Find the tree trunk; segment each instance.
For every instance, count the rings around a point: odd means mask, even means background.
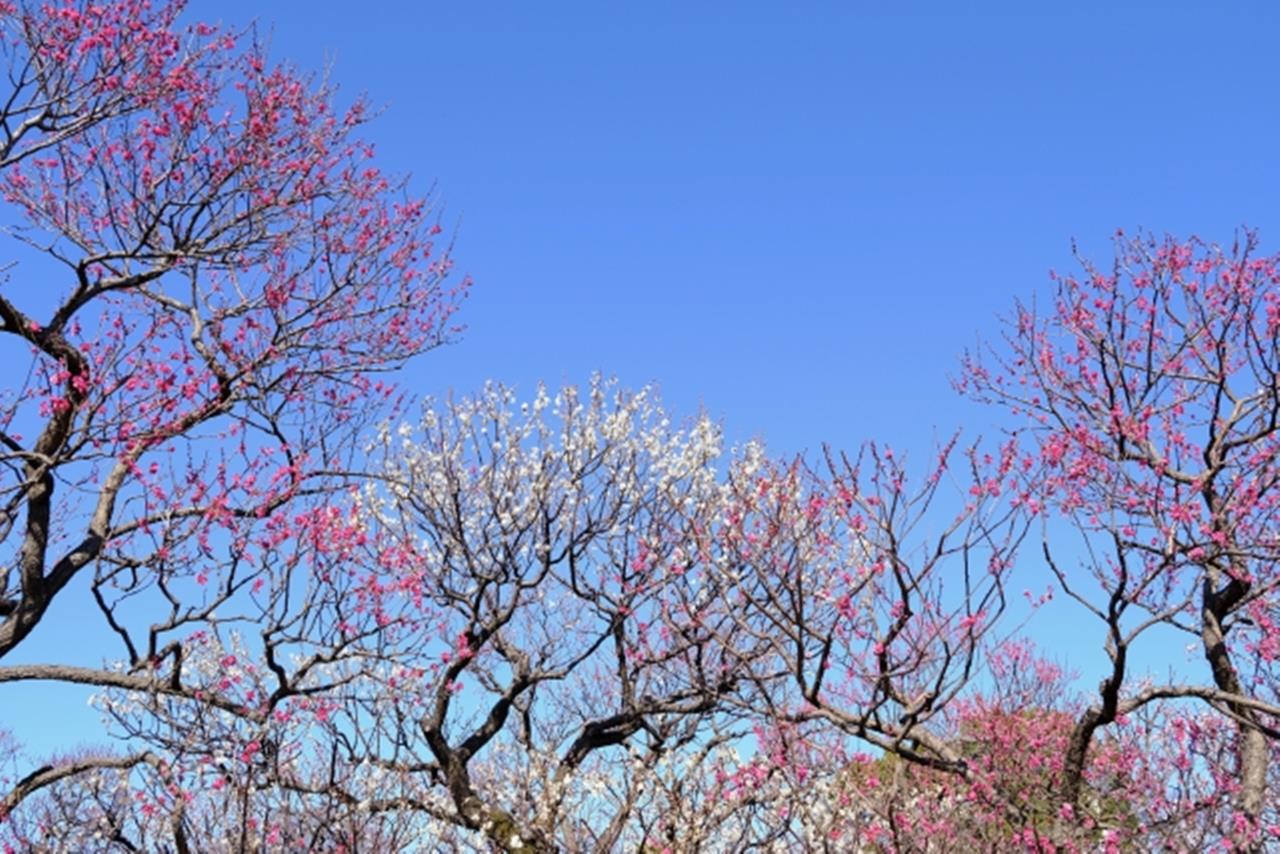
[[[1250,821],[1258,840],[1236,840],[1236,851],[1261,853],[1260,822],[1266,794],[1266,782],[1269,760],[1268,744],[1264,734],[1253,722],[1256,718],[1255,711],[1243,705],[1226,704],[1235,717],[1239,738],[1237,746],[1237,777],[1240,788],[1236,801],[1238,811]],[[1211,668],[1215,683],[1220,690],[1237,695],[1245,694],[1227,647],[1222,622],[1223,618],[1247,592],[1247,585],[1234,578],[1222,591],[1214,590],[1212,575],[1204,583],[1204,605],[1202,611],[1202,640],[1206,658]]]

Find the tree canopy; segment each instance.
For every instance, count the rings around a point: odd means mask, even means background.
[[[1114,260],[1058,277],[1051,305],[1018,304],[997,337],[962,360],[957,390],[998,409],[1011,427],[996,443],[958,436],[923,454],[872,441],[804,456],[772,456],[759,441],[729,448],[718,423],[668,415],[652,388],[628,390],[607,379],[519,394],[495,381],[471,397],[419,401],[387,374],[449,340],[468,281],[450,278],[451,254],[432,205],[380,170],[362,133],[365,102],[339,110],[328,83],[270,62],[249,35],[180,21],[181,3],[0,3],[0,38],[10,86],[0,111],[0,186],[13,236],[46,266],[10,265],[0,286],[0,339],[11,362],[0,395],[0,690],[31,680],[87,686],[104,723],[96,744],[35,757],[7,733],[0,740],[0,846],[5,851],[950,851],[1260,850],[1280,833],[1277,809],[1280,508],[1280,257],[1262,255],[1252,232],[1226,247],[1193,239],[1116,235]],[[1020,590],[1045,588],[1097,624],[1083,641],[1106,667],[1097,689],[1086,688],[1038,643],[1037,604],[1020,605]],[[114,646],[70,661],[40,628],[61,608],[92,619]],[[1133,655],[1177,636],[1202,658],[1164,679],[1134,670]]]

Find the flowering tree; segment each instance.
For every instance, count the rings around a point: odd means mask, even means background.
[[[1278,712],[1274,666],[1277,438],[1280,307],[1276,260],[1256,258],[1252,237],[1228,253],[1196,243],[1124,242],[1114,271],[1062,279],[1054,311],[1046,318],[1020,307],[1002,347],[966,362],[964,390],[1028,417],[1031,425],[986,459],[971,453],[970,476],[960,482],[969,497],[951,523],[934,510],[948,459],[913,490],[899,459],[871,445],[856,461],[830,460],[820,478],[792,464],[735,483],[730,535],[748,572],[733,579],[739,619],[777,662],[756,685],[783,750],[775,766],[839,799],[853,798],[846,783],[853,773],[868,817],[856,828],[812,815],[802,825],[877,840],[894,849],[931,848],[930,838],[1049,851],[1176,844],[1256,850],[1280,828],[1267,791],[1274,783]],[[1008,648],[997,631],[1016,548],[1033,519],[1043,522],[1045,557],[1056,587],[1102,622],[1101,648],[1111,666],[1094,700],[1073,698],[1065,687],[1011,695]],[[1129,654],[1137,642],[1167,644],[1170,631],[1193,636],[1208,666],[1205,680],[1133,678]],[[1083,573],[1065,565],[1063,534],[1073,528],[1082,536]],[[884,752],[872,774],[842,734]],[[1024,557],[1017,569],[1022,587],[1038,586]],[[1021,666],[1049,687],[1052,668]],[[869,790],[894,797],[867,807]],[[896,785],[883,786],[885,767]]]
[[[1232,786],[1207,769],[1220,766],[1231,752],[1230,721],[1208,709],[1157,717],[1135,716],[1097,736],[1088,757],[1078,807],[1063,803],[1060,794],[1066,764],[1062,761],[1080,708],[1070,698],[1052,697],[1050,706],[1009,706],[1010,696],[978,694],[957,701],[935,723],[934,734],[947,740],[967,764],[963,774],[902,759],[892,752],[876,756],[830,748],[793,753],[793,759],[803,758],[809,771],[802,785],[778,770],[795,795],[796,809],[790,817],[806,850],[946,852],[956,850],[1071,852],[1154,850],[1185,852],[1233,850]]]
[[[778,830],[761,817],[773,800],[742,789],[739,756],[752,736],[746,674],[760,643],[740,630],[717,584],[731,557],[719,537],[728,496],[718,468],[725,463],[719,431],[704,419],[676,430],[646,391],[630,396],[598,381],[586,393],[541,394],[518,409],[509,391],[493,385],[477,398],[426,409],[419,424],[384,430],[370,452],[382,459],[348,511],[329,511],[292,544],[258,556],[272,579],[293,578],[259,593],[262,611],[242,632],[220,621],[183,644],[183,691],[162,683],[150,691],[115,685],[99,702],[119,733],[141,748],[146,774],[99,762],[99,774],[50,787],[24,814],[21,840],[39,839],[42,826],[75,827],[82,841],[118,834],[142,849],[182,843],[194,850],[240,850],[245,846],[398,849],[426,838],[462,850],[651,850],[769,840]],[[763,462],[752,446],[727,463],[744,477]]]
[[[277,548],[318,533],[328,522],[323,507],[350,467],[360,425],[393,394],[376,376],[444,340],[460,289],[445,286],[449,257],[432,243],[438,231],[425,201],[409,198],[372,163],[372,149],[355,135],[366,116],[363,103],[338,111],[328,88],[268,62],[258,48],[208,26],[179,27],[181,4],[120,0],[95,4],[70,1],[36,5],[0,3],[0,45],[11,87],[0,106],[0,185],[14,236],[24,245],[0,286],[0,334],[9,364],[0,410],[0,659],[22,646],[26,661],[39,660],[37,628],[78,578],[75,609],[96,609],[107,631],[119,639],[119,669],[55,662],[0,665],[0,681],[61,680],[180,700],[194,697],[251,721],[261,718],[260,700],[202,683],[201,664],[226,624],[255,624],[267,651],[299,639],[308,610],[290,597],[309,548]],[[9,813],[35,791],[84,772],[150,766],[162,777],[176,774],[170,759],[144,750],[131,755],[74,755],[22,776],[0,799],[0,814]],[[316,586],[311,604],[318,610],[336,590]],[[296,691],[282,670],[275,691]],[[331,641],[320,632],[305,639],[322,647]]]
[[[380,557],[414,596],[414,634],[406,636],[399,688],[361,710],[363,733],[385,728],[384,740],[408,752],[400,764],[432,769],[418,785],[442,798],[438,811],[463,828],[482,831],[498,849],[614,850],[689,833],[718,835],[727,816],[715,817],[716,800],[700,790],[719,756],[742,736],[728,699],[744,697],[743,666],[760,644],[738,631],[715,575],[728,557],[719,540],[726,494],[717,469],[723,454],[719,432],[706,418],[676,430],[647,391],[628,396],[597,379],[582,395],[568,387],[553,398],[543,391],[517,411],[512,393],[494,385],[477,398],[426,411],[417,429],[384,435],[383,487],[368,490],[360,501],[364,517],[380,531]],[[754,446],[729,464],[740,470],[760,465]]]
[[[959,767],[960,759],[945,743],[933,741],[925,724],[965,690],[976,671],[982,643],[1006,608],[1004,581],[1026,524],[999,496],[998,477],[1011,466],[1011,445],[996,462],[969,451],[974,486],[958,514],[929,513],[946,482],[954,444],[942,449],[934,469],[917,489],[910,485],[902,459],[890,449],[868,444],[857,460],[831,454],[823,477],[792,464],[734,478],[728,537],[739,563],[751,571],[735,578],[740,619],[775,658],[771,670],[794,674],[791,682],[759,681],[775,719],[797,724],[815,722],[845,730],[880,748],[907,754],[920,763]],[[928,524],[937,526],[933,537],[924,533]],[[982,468],[994,464],[997,470],[983,476]]]
[[[1080,277],[1060,277],[1052,311],[1019,305],[1001,346],[968,361],[962,387],[979,398],[1004,405],[1031,424],[1030,456],[1036,476],[1016,483],[1031,509],[1074,524],[1087,558],[1078,572],[1062,560],[1060,541],[1046,539],[1045,553],[1060,588],[1098,620],[1110,666],[1096,697],[1076,718],[1068,744],[1061,798],[1071,807],[1079,806],[1086,768],[1100,732],[1152,704],[1189,699],[1205,704],[1233,727],[1224,751],[1198,759],[1231,795],[1233,816],[1222,830],[1241,850],[1254,850],[1280,827],[1267,795],[1280,719],[1276,663],[1280,654],[1277,625],[1280,543],[1277,521],[1280,438],[1280,269],[1276,258],[1259,256],[1251,233],[1229,250],[1189,241],[1120,238],[1114,266],[1105,270],[1086,263]],[[1129,675],[1129,655],[1137,643],[1167,644],[1170,631],[1192,640],[1208,665],[1203,679],[1135,683]]]

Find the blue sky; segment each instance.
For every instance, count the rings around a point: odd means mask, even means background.
[[[313,69],[328,65],[347,97],[364,91],[387,111],[368,131],[389,169],[412,173],[417,187],[438,186],[450,223],[462,218],[456,257],[477,284],[462,317],[470,328],[455,346],[422,360],[405,383],[421,391],[468,390],[490,377],[528,388],[539,379],[577,382],[598,369],[634,385],[657,380],[671,406],[685,413],[704,405],[736,437],[762,436],[779,451],[879,437],[909,448],[929,446],[934,434],[992,417],[957,402],[946,381],[959,353],[980,335],[997,335],[996,315],[1045,288],[1048,269],[1071,267],[1070,240],[1104,254],[1114,228],[1141,228],[1227,241],[1241,223],[1260,228],[1265,245],[1278,245],[1275,107],[1280,57],[1272,45],[1280,17],[1269,4],[1119,3],[465,3],[410,2],[344,3],[192,2],[193,14],[270,29],[273,54]]]
[[[191,17],[244,26],[256,18],[276,57],[313,70],[329,67],[345,98],[364,92],[386,111],[367,131],[388,170],[410,174],[420,192],[435,184],[457,238],[457,266],[476,280],[461,318],[469,327],[454,345],[422,358],[401,380],[417,393],[469,392],[491,377],[530,391],[537,380],[579,382],[599,370],[634,387],[655,380],[677,414],[707,409],[735,440],[762,436],[779,453],[883,439],[923,457],[938,434],[991,432],[995,415],[957,399],[947,382],[963,349],[1000,332],[997,319],[1017,299],[1047,294],[1047,270],[1071,268],[1071,239],[1101,258],[1118,226],[1228,241],[1241,224],[1259,228],[1266,251],[1280,248],[1280,173],[1275,164],[1280,55],[1273,45],[1280,11],[1264,3],[1030,3],[494,2],[260,2],[192,0]],[[83,693],[43,688],[42,701],[27,707],[53,744],[63,738],[54,721],[84,721]]]

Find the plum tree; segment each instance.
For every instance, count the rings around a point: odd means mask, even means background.
[[[361,101],[338,112],[330,89],[269,62],[244,36],[177,22],[182,3],[104,2],[0,3],[0,42],[10,86],[0,110],[0,187],[14,235],[27,247],[7,269],[0,301],[0,334],[10,364],[0,405],[0,659],[23,647],[25,662],[0,665],[0,681],[59,680],[181,698],[193,696],[189,639],[236,619],[259,619],[288,588],[294,557],[279,559],[272,550],[316,525],[356,450],[359,427],[393,395],[377,375],[444,341],[464,285],[448,286],[449,259],[427,201],[409,197],[372,162],[372,149],[356,136],[367,114]],[[74,583],[81,615],[93,609],[120,643],[121,669],[39,660],[30,636]],[[8,813],[34,791],[73,774],[163,761],[143,751],[129,756],[84,756],[26,775],[0,802]],[[205,701],[252,716],[251,703],[206,693]],[[279,640],[268,622],[261,626],[268,647]]]

